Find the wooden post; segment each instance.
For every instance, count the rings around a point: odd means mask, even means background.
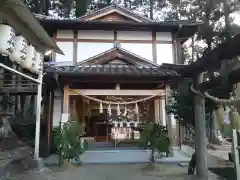
[[[63,106],[63,113],[67,113],[65,114],[69,113],[69,89],[68,85],[65,85],[64,90]]]
[[[155,121],[153,121],[157,124],[160,124],[160,100],[159,99],[155,99],[154,102],[154,107],[155,119],[154,117]]]
[[[66,122],[66,117],[67,115],[69,119],[69,86],[67,85],[65,85],[64,89],[63,104],[63,113],[61,117],[61,127],[63,122],[64,123],[65,120]]]
[[[234,158],[232,159],[234,159],[234,163],[236,175],[236,178],[237,180],[240,179],[240,168],[239,155],[238,144],[237,133],[240,133],[235,129],[233,129],[232,133],[233,133],[232,137],[233,137],[232,151],[234,154],[233,153]]]
[[[206,130],[205,111],[205,101],[204,97],[196,94],[194,98],[194,109],[195,129],[195,142],[196,162],[196,172],[198,177],[203,178],[207,178],[208,176],[207,154],[206,134]],[[199,84],[203,81],[203,75],[201,72],[195,79],[195,86]]]
[[[53,114],[54,98],[54,93],[55,92],[51,91],[49,92],[48,93],[48,99],[47,103],[48,103],[46,111],[47,123],[46,121],[47,129],[47,139],[48,147],[49,153],[51,148],[52,142],[52,128],[53,118]]]
[[[166,121],[168,133],[168,135],[170,139],[169,151],[169,153],[170,151],[169,156],[173,156],[173,149],[172,145],[173,141],[172,124],[172,121],[171,114],[168,114],[166,111],[166,109],[165,109]],[[170,91],[170,87],[167,83],[166,85],[165,94],[165,108],[167,104],[168,103],[168,99]]]

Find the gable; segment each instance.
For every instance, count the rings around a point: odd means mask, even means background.
[[[78,18],[79,20],[90,21],[94,21],[98,20],[105,21],[126,21],[139,22],[137,23],[144,22],[153,22],[152,20],[139,14],[133,12],[125,8],[116,5],[112,5],[107,7],[106,7],[95,12],[89,13],[85,15]]]
[[[113,59],[104,63],[103,64],[103,65],[107,64],[118,65],[133,65],[133,64],[127,61],[117,58],[115,59]]]
[[[135,22],[135,21],[129,18],[127,18],[127,17],[116,12],[115,12],[108,14],[104,16],[100,17],[94,20],[107,21],[113,21],[117,22],[124,21]]]
[[[115,47],[109,50],[90,58],[78,63],[77,65],[107,65],[105,64],[125,65],[142,66],[155,67],[160,66],[148,60],[130,52],[124,49]]]

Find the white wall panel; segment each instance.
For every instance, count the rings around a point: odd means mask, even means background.
[[[61,107],[62,101],[60,97],[55,97],[54,100],[53,116],[53,127],[54,127],[58,126],[61,119]]]
[[[87,59],[104,52],[112,48],[113,48],[113,43],[109,43],[89,42],[79,42],[78,45],[77,58],[77,62],[80,62]]]
[[[172,33],[168,32],[157,32],[156,35],[156,40],[163,41],[172,41]]]
[[[147,32],[149,31],[117,31],[117,39],[120,40],[152,40],[152,33],[151,31]]]
[[[173,44],[157,44],[157,62],[158,64],[167,63],[173,64],[174,63],[173,48]]]
[[[74,36],[74,34],[72,30],[58,30],[57,33],[56,37],[59,38],[71,38],[71,40]]]
[[[153,61],[152,52],[152,44],[142,43],[141,44],[137,43],[121,43],[121,46],[122,48],[127,50],[135,54],[137,54],[137,55],[147,59],[151,61]]]
[[[62,50],[65,55],[56,54],[56,62],[72,61],[73,61],[73,42],[57,42],[57,44],[61,50]]]
[[[110,31],[98,30],[80,30],[82,31],[78,31],[78,39],[94,39],[109,40],[114,40],[114,31]]]

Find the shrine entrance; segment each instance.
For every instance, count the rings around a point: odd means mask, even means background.
[[[174,71],[168,69],[129,52],[123,49],[114,47],[110,50],[93,57],[80,62],[74,66],[56,66],[46,67],[45,70],[48,74],[57,74],[57,82],[60,86],[61,90],[64,94],[63,100],[62,117],[76,118],[84,127],[86,141],[94,144],[111,144],[112,147],[126,146],[140,138],[140,134],[133,128],[152,122],[161,124],[168,127],[169,136],[172,140],[172,118],[165,113],[165,106],[168,100],[168,96],[170,88],[170,83],[180,76]]]
[[[74,95],[70,92],[74,92],[77,90],[68,89],[69,93],[71,94],[69,99],[70,103],[70,107],[69,108],[70,112],[70,116],[78,120],[80,124],[84,124],[85,138],[89,143],[91,148],[95,149],[104,148],[130,148],[137,147],[137,144],[140,137],[140,133],[133,129],[141,125],[147,124],[153,122],[154,122],[154,100],[165,96],[162,91],[156,91],[156,95],[148,96],[104,96],[92,96],[81,93]]]

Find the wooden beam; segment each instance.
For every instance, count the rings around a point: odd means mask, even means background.
[[[152,95],[164,96],[164,90],[122,90],[98,89],[69,89],[69,95],[79,95],[81,94],[91,96],[154,96]]]
[[[36,94],[37,92],[37,88],[36,86],[34,87],[0,87],[0,93],[16,93],[14,94],[23,93],[29,93]]]

